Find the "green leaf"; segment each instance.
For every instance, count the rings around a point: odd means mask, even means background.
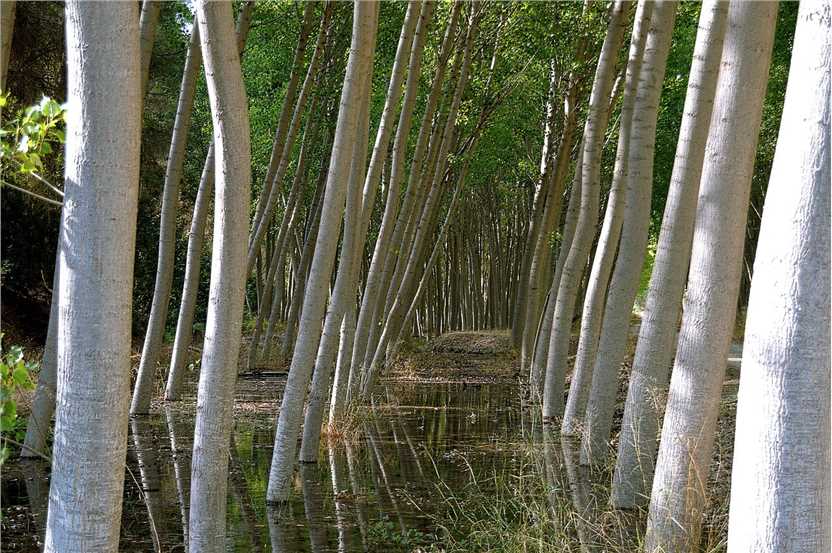
[[[26,388],[29,383],[29,377],[28,372],[24,366],[18,365],[13,372],[12,376],[14,381],[17,386],[21,387]]]

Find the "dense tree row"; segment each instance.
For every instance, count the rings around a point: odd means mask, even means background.
[[[237,372],[287,367],[267,491],[270,504],[288,500],[297,463],[318,461],[322,428],[338,429],[354,406],[370,403],[377,381],[409,338],[462,329],[511,328],[529,398],[564,438],[580,440],[580,463],[594,465],[615,459],[610,505],[618,509],[647,508],[645,552],[698,550],[720,396],[745,278],[751,279],[739,395],[728,551],[823,551],[830,547],[829,485],[830,285],[830,4],[827,0],[779,9],[777,3],[706,0],[700,8],[673,1],[555,3],[443,2],[267,3],[196,2],[193,18],[185,6],[147,1],[136,3],[70,2],[66,4],[66,148],[39,171],[12,171],[8,185],[39,197],[48,184],[61,198],[35,210],[60,210],[50,311],[42,367],[21,456],[44,455],[52,433],[52,470],[46,551],[116,551],[118,544],[128,424],[153,411],[156,391],[164,386],[165,401],[181,400],[192,345],[200,350],[188,531],[190,551],[223,551],[228,465]],[[3,1],[0,88],[5,88],[17,12],[31,14],[32,6]],[[755,171],[778,127],[766,86],[788,81],[770,177]],[[131,390],[131,323],[139,311],[144,344]],[[762,200],[755,181],[769,180],[758,230],[747,222]],[[628,388],[621,426],[613,428],[620,381]],[[792,60],[775,43],[795,35]],[[747,271],[746,242],[756,246],[753,272]],[[160,107],[160,98],[177,87],[179,98]],[[172,70],[154,59],[182,57]],[[139,189],[146,180],[155,180],[154,195]],[[25,103],[26,87],[8,86]],[[633,331],[633,310],[642,311],[637,332]],[[278,64],[280,75],[257,71]],[[636,352],[627,369],[630,341]]]

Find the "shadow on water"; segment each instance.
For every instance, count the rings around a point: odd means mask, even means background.
[[[274,428],[275,392],[263,395],[260,390],[282,387],[283,380],[272,378],[253,386],[244,384],[237,402],[260,406],[239,412],[230,448],[226,551],[298,552],[409,551],[422,544],[437,542],[435,520],[443,515],[444,497],[494,474],[516,471],[532,442],[539,467],[545,476],[554,519],[563,515],[564,495],[573,501],[578,521],[591,521],[596,505],[583,468],[574,463],[574,452],[542,428],[533,411],[521,405],[519,388],[510,384],[458,384],[388,383],[376,396],[376,402],[355,441],[328,443],[324,436],[319,463],[300,465],[295,477],[291,502],[277,507],[266,506],[265,499]],[[186,403],[131,422],[121,537],[123,551],[186,551],[190,470],[194,416],[194,404]],[[48,469],[44,462],[16,462],[3,480],[4,533],[8,509],[27,508],[30,524],[4,545],[4,551],[31,550],[32,545],[13,547],[17,535],[28,533],[27,544],[42,543],[48,492]],[[595,552],[578,523],[575,543],[583,541],[582,551]]]

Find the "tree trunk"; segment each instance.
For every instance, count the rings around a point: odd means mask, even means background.
[[[125,3],[67,2],[66,21],[68,81],[68,107],[63,223],[61,230],[57,360],[57,407],[49,508],[45,552],[115,552],[118,548],[127,440],[127,413],[129,397],[132,290],[139,173],[141,95],[138,13],[133,5]]]
[[[695,219],[697,199],[724,38],[728,4],[717,0],[708,0],[702,7],[676,155],[652,274],[635,354],[620,436],[611,502],[616,508],[630,508],[647,503],[647,492],[651,487],[657,442],[658,419],[663,411],[663,398],[666,394],[669,371],[675,351],[677,330],[686,279]]]
[[[831,550],[830,533],[830,184],[832,177],[830,170],[830,109],[832,48],[831,3],[826,2],[800,4],[782,121],[763,213],[750,295],[738,399],[731,490],[728,547],[732,553],[808,553]]]
[[[553,330],[550,338],[543,398],[543,417],[549,419],[561,416],[563,408],[563,390],[574,309],[579,285],[591,247],[597,219],[600,190],[600,166],[603,141],[609,118],[609,97],[613,87],[615,62],[622,43],[626,23],[627,3],[617,0],[613,7],[607,33],[598,62],[583,137],[581,200],[578,219],[570,250],[562,271],[553,319]]]
[[[326,305],[326,293],[332,272],[343,211],[350,165],[361,106],[368,101],[363,81],[371,71],[377,25],[378,5],[372,2],[357,1],[354,7],[352,43],[342,92],[337,125],[322,208],[318,238],[307,283],[302,312],[302,318],[279,414],[266,500],[273,503],[286,501],[289,495],[304,401],[322,329],[321,325]]]
[[[774,3],[740,3],[730,4],[721,67],[727,69],[719,77],[712,121],[717,124],[710,129],[701,181],[697,216],[683,316],[663,427],[650,503],[645,549],[649,553],[660,551],[694,551],[698,549],[703,509],[726,362],[734,327],[741,272],[747,209],[778,6]]]
[[[602,317],[610,276],[618,249],[623,217],[623,194],[627,179],[634,104],[644,55],[644,48],[654,2],[639,2],[636,13],[627,64],[615,166],[601,231],[594,255],[583,303],[579,341],[561,429],[561,435],[576,435],[582,423],[590,388],[602,321]]]
[[[145,414],[149,411],[155,380],[156,368],[163,342],[173,279],[176,233],[176,216],[178,209],[180,184],[182,176],[186,146],[198,76],[201,65],[200,43],[198,27],[194,25],[185,63],[163,187],[159,231],[158,257],[154,291],[149,318],[130,410],[131,415]]]
[[[194,207],[188,240],[184,280],[179,312],[165,393],[165,401],[179,401],[185,369],[186,368],[193,336],[193,322],[199,285],[202,253],[205,236],[205,228],[214,185],[214,176],[215,161],[214,142],[209,145],[207,157],[203,167]]]
[[[47,454],[47,443],[49,434],[52,427],[52,418],[56,407],[57,347],[59,316],[60,262],[60,240],[59,240],[53,276],[51,306],[46,339],[35,393],[27,423],[25,439],[20,455],[25,458],[35,458]]]
[[[209,302],[198,392],[192,463],[189,532],[189,549],[193,552],[224,551],[227,475],[230,437],[233,421],[233,403],[241,337],[246,274],[245,257],[248,228],[248,213],[250,177],[250,135],[247,105],[236,39],[231,4],[204,1],[196,5],[214,131],[213,136],[216,147],[215,210]]]
[[[6,81],[8,70],[12,41],[14,26],[16,7],[16,0],[7,0],[0,3],[0,28],[4,29],[0,40],[0,91],[6,93]]]
[[[202,250],[205,237],[205,228],[210,202],[213,194],[215,165],[215,148],[212,140],[204,164],[193,212],[187,248],[185,274],[176,331],[165,393],[165,401],[177,401],[181,392],[182,381],[193,337],[193,321],[199,284]],[[249,31],[254,6],[254,2],[246,2],[239,13],[236,28],[237,49],[242,54]]]
[[[141,74],[141,98],[144,99],[147,93],[149,77],[149,71],[152,52],[161,9],[161,1],[155,0],[143,0],[141,10],[139,24],[140,40]]]
[[[607,454],[617,392],[619,368],[625,357],[633,306],[637,294],[649,236],[650,215],[656,128],[659,104],[678,2],[665,1],[654,4],[644,48],[644,58],[639,73],[631,131],[627,181],[620,244],[605,306],[602,329],[592,376],[592,384],[586,408],[581,457],[583,463],[599,461]]]

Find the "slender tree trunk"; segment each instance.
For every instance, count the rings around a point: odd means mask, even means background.
[[[303,113],[320,65],[321,59],[324,55],[325,43],[329,35],[329,29],[333,6],[333,2],[328,2],[323,15],[319,32],[311,60],[293,112],[291,122],[288,129],[279,163],[275,171],[259,224],[253,230],[249,241],[247,261],[247,272],[251,273],[263,239],[270,224],[280,191],[280,185],[288,168],[296,136],[300,126]]]
[[[27,423],[25,439],[20,455],[25,458],[34,458],[46,454],[48,437],[52,428],[52,418],[56,407],[57,363],[57,347],[59,315],[60,263],[60,240],[59,240],[53,276],[51,307],[46,339],[35,393]]]
[[[143,100],[146,95],[148,87],[150,62],[162,3],[157,0],[143,0],[141,10],[139,23],[140,41],[140,50],[141,64],[140,68],[141,74],[141,97]]]
[[[350,396],[357,388],[360,380],[373,358],[384,323],[387,294],[397,261],[404,253],[403,248],[406,243],[403,239],[410,215],[414,211],[425,164],[429,162],[428,149],[432,123],[440,97],[448,61],[453,50],[453,42],[463,2],[454,2],[449,22],[445,30],[434,77],[421,122],[411,161],[406,191],[383,262],[379,261],[378,268],[383,268],[377,279],[378,284],[376,288],[370,286],[372,274],[368,277],[356,330],[356,345],[353,356],[353,369],[349,386]],[[356,366],[356,361],[361,362],[360,366]]]
[[[396,135],[394,140],[386,204],[362,299],[362,313],[369,313],[371,300],[376,297],[381,266],[389,247],[389,238],[398,208],[400,187],[403,174],[407,140],[409,136],[413,111],[418,93],[422,55],[427,34],[427,28],[434,6],[434,2],[422,2],[421,13],[416,23],[407,70],[407,80]],[[336,365],[336,377],[333,385],[330,418],[330,423],[344,411],[348,398],[350,372],[354,371],[364,356],[369,325],[368,314],[364,319],[357,321],[349,365],[340,365],[349,372],[338,371]],[[395,102],[389,91],[384,111],[393,117],[392,106],[397,104],[404,70],[404,57],[408,50],[401,50],[405,44],[400,40],[396,60],[401,74],[397,77],[399,82],[395,88],[396,93]],[[383,154],[377,139],[371,164],[383,164],[387,143],[383,143],[384,149]],[[373,206],[363,206],[368,216]],[[415,8],[418,4],[410,4],[408,11]],[[395,65],[391,77],[398,73]],[[363,333],[359,335],[359,327]]]
[[[581,193],[581,173],[583,144],[581,144],[575,166],[575,170],[564,222],[561,241],[559,245],[554,274],[547,295],[547,299],[536,341],[535,351],[532,359],[530,371],[530,380],[531,394],[533,398],[540,398],[543,390],[546,365],[556,302],[563,267],[569,252],[577,223]]]
[[[302,318],[280,410],[267,492],[267,501],[273,503],[288,500],[304,401],[322,329],[321,324],[326,306],[326,289],[331,278],[343,210],[350,165],[361,106],[368,101],[362,80],[366,79],[371,70],[378,16],[378,4],[371,2],[357,1],[354,7],[352,44],[347,67],[323,203],[318,238],[303,303]]]
[[[644,49],[644,58],[639,73],[632,124],[630,156],[620,244],[607,298],[598,350],[592,375],[592,385],[587,402],[581,457],[583,463],[600,461],[607,453],[618,387],[618,373],[625,356],[633,305],[637,294],[649,236],[650,215],[656,128],[658,109],[678,3],[670,0],[656,3],[652,11],[649,28]]]
[[[231,4],[200,1],[196,5],[212,118],[216,148],[216,169],[215,214],[208,313],[198,392],[192,463],[189,532],[189,550],[193,552],[224,551],[228,459],[233,410],[233,402],[241,338],[246,273],[245,248],[248,232],[248,213],[250,177],[250,135],[246,96],[243,84],[239,53],[236,43]]]
[[[598,61],[584,133],[584,147],[581,166],[582,174],[581,200],[578,219],[570,250],[562,271],[553,319],[553,330],[550,338],[543,398],[543,417],[549,419],[561,416],[563,408],[563,390],[574,309],[579,285],[591,247],[597,219],[600,190],[600,164],[604,136],[609,118],[609,98],[613,87],[615,62],[622,43],[629,4],[618,0],[613,7],[606,37]]]
[[[187,248],[185,274],[178,318],[165,393],[165,401],[177,401],[181,392],[182,381],[193,337],[193,322],[199,285],[202,250],[205,237],[205,227],[215,182],[215,148],[212,140],[204,164],[193,212]],[[241,57],[250,27],[254,3],[246,1],[239,13],[236,28],[236,44]]]
[[[616,159],[611,187],[607,202],[603,224],[594,255],[583,305],[579,341],[568,396],[561,428],[561,435],[576,435],[582,423],[590,388],[602,322],[602,317],[610,276],[618,249],[623,219],[624,188],[627,181],[633,111],[644,53],[645,44],[654,2],[645,1],[638,4],[627,63],[623,100],[621,110]]]
[[[695,219],[697,199],[725,32],[728,4],[717,0],[708,0],[702,7],[676,155],[667,201],[632,370],[619,443],[611,501],[616,508],[630,508],[647,503],[647,491],[651,486],[657,441],[658,419],[663,410],[663,398],[666,394],[669,371],[675,351],[677,330],[688,266]]]
[[[194,26],[185,62],[162,194],[157,267],[153,298],[136,382],[134,388],[130,412],[134,415],[148,413],[155,382],[156,368],[163,342],[173,279],[176,232],[176,214],[178,210],[180,184],[182,176],[187,139],[193,107],[197,81],[201,64],[200,42],[198,26]]]
[[[293,62],[273,141],[270,158],[260,195],[258,199],[255,215],[252,224],[252,234],[254,234],[261,222],[266,203],[270,196],[271,190],[275,183],[274,177],[283,152],[285,138],[297,92],[297,87],[303,66],[305,52],[314,17],[315,2],[309,1],[304,7],[303,19],[297,45],[295,49]],[[319,32],[323,34],[323,27]]]
[[[16,0],[7,0],[0,3],[0,27],[3,31],[0,40],[0,91],[6,92],[6,81],[8,70],[15,19],[16,5]]]
[[[358,255],[363,252],[363,242],[359,239],[363,207],[361,193],[366,171],[367,147],[369,132],[369,101],[363,103],[358,119],[358,126],[352,158],[347,194],[340,254],[336,278],[326,315],[315,361],[313,376],[304,417],[302,441],[298,459],[302,462],[316,462],[319,448],[321,426],[325,407],[328,403],[332,378],[332,371],[344,316],[349,304],[354,303],[356,273],[355,268],[358,262]],[[361,94],[361,98],[369,98],[372,75],[368,74],[364,80],[365,89]]]
[[[728,69],[720,74],[712,118],[716,124],[710,129],[701,181],[697,216],[683,316],[651,496],[645,550],[650,553],[661,551],[693,551],[698,550],[702,515],[727,356],[733,332],[740,281],[747,209],[778,6],[774,3],[740,3],[730,4],[721,67]]]
[[[731,553],[810,553],[832,549],[830,534],[830,215],[831,96],[830,69],[832,62],[832,4],[828,1],[800,5],[782,121],[763,214],[750,294],[737,408],[737,420],[732,471],[728,545]]]
[[[189,357],[189,351],[193,336],[193,322],[199,285],[202,252],[205,236],[205,228],[214,185],[214,175],[215,161],[214,142],[209,145],[207,157],[204,164],[195,202],[188,240],[183,288],[165,393],[165,401],[179,401],[184,373]]]
[[[67,2],[66,23],[68,82],[68,113],[63,217],[60,241],[59,318],[57,348],[57,410],[45,552],[116,552],[118,547],[127,440],[133,266],[139,177],[141,92],[138,14],[134,5],[123,3]]]
[[[387,347],[398,339],[411,295],[411,290],[415,281],[416,271],[420,264],[427,235],[434,229],[433,216],[449,160],[448,156],[453,138],[456,116],[467,82],[471,62],[472,48],[478,25],[479,14],[472,14],[462,54],[463,58],[459,75],[442,135],[442,141],[437,153],[430,193],[415,228],[415,235],[412,248],[406,264],[401,283],[395,295],[395,299],[391,308],[372,361],[369,366],[362,387],[361,394],[366,399],[370,393],[376,372],[386,355]]]

